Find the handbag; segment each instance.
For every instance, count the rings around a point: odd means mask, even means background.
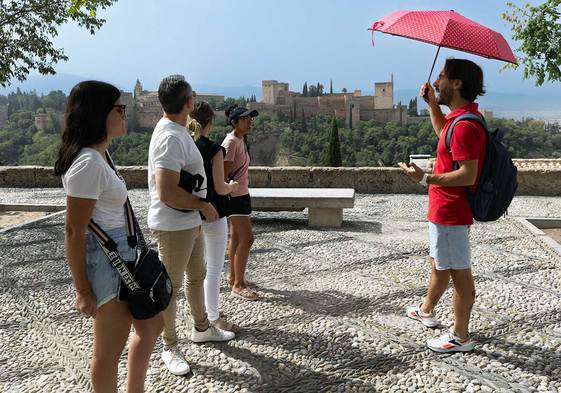
[[[190,193],[197,192],[205,189],[206,188],[201,188],[203,183],[205,179],[201,174],[196,174],[194,175],[187,171],[180,169],[180,178],[178,186],[182,188],[186,191]],[[186,213],[194,211],[191,209],[181,209],[175,208],[167,204],[167,206],[175,210]]]
[[[173,292],[172,284],[164,265],[160,260],[157,251],[147,246],[147,245],[129,200],[128,196],[124,206],[127,225],[128,236],[127,240],[130,247],[136,249],[137,256],[135,261],[124,261],[117,249],[117,245],[107,234],[104,230],[91,219],[88,227],[94,235],[113,267],[121,277],[122,283],[118,299],[127,301],[131,314],[134,319],[140,320],[149,319],[167,308]],[[116,173],[120,177],[108,154],[106,153],[109,164]]]

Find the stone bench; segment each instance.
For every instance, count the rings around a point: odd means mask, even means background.
[[[343,208],[353,208],[355,192],[353,188],[251,188],[250,190],[252,209],[258,211],[300,211],[308,207],[308,218],[309,226],[314,227],[341,227],[343,218]]]

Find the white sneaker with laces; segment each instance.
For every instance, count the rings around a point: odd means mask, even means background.
[[[434,316],[434,314],[429,314],[422,312],[420,308],[421,304],[415,306],[411,306],[407,308],[407,317],[419,321],[427,327],[432,328],[437,327],[440,323]]]
[[[190,368],[183,354],[179,350],[178,345],[170,348],[163,347],[165,348],[162,352],[161,357],[169,372],[175,375],[180,376],[184,375],[190,372]]]
[[[475,347],[474,343],[469,336],[465,339],[461,339],[452,332],[448,332],[441,336],[427,341],[428,348],[436,352],[442,353],[463,352],[468,352],[473,351]]]
[[[235,337],[235,333],[230,331],[223,330],[211,325],[205,330],[206,331],[201,332],[197,330],[193,326],[191,340],[196,343],[210,342],[214,342],[229,341]]]

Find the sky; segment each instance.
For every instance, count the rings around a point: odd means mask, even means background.
[[[361,89],[365,92],[372,92],[374,82],[387,81],[394,74],[395,89],[417,89],[427,77],[436,51],[436,46],[376,32],[374,48],[371,42],[371,34],[367,29],[373,22],[394,11],[408,9],[431,10],[454,10],[503,34],[514,50],[518,45],[512,41],[508,23],[502,20],[501,13],[508,9],[506,1],[488,0],[471,1],[401,0],[198,0],[121,0],[101,14],[108,22],[94,35],[73,25],[64,25],[54,43],[65,50],[69,60],[56,65],[56,72],[109,81],[130,92],[138,77],[146,89],[155,90],[161,78],[172,73],[181,73],[200,91],[235,86],[261,86],[261,80],[274,79],[289,83],[292,91],[301,91],[303,83],[321,83],[328,88],[331,79],[335,91]],[[501,62],[464,54],[455,50],[442,49],[436,67],[435,76],[447,56],[470,58],[483,67],[488,92],[513,93],[551,92],[560,85],[550,84],[537,89],[532,81],[523,81],[521,70],[500,71]],[[520,5],[526,1],[513,1]]]

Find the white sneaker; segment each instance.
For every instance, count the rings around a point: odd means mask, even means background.
[[[440,323],[434,316],[434,314],[428,314],[421,311],[420,306],[422,305],[418,305],[414,306],[407,307],[407,317],[419,321],[424,325],[429,328],[433,328],[439,325]]]
[[[475,347],[474,343],[469,336],[463,340],[458,337],[452,332],[448,332],[441,336],[427,341],[428,348],[436,352],[442,353],[461,352],[468,352],[473,351]]]
[[[214,342],[221,341],[229,341],[235,337],[235,333],[230,331],[223,330],[211,325],[205,331],[201,332],[197,331],[193,326],[191,340],[197,343],[209,342],[214,341]]]
[[[184,375],[190,372],[190,368],[183,354],[179,350],[178,345],[167,349],[164,346],[164,350],[162,352],[161,357],[166,366],[170,373],[175,375],[180,376]]]

